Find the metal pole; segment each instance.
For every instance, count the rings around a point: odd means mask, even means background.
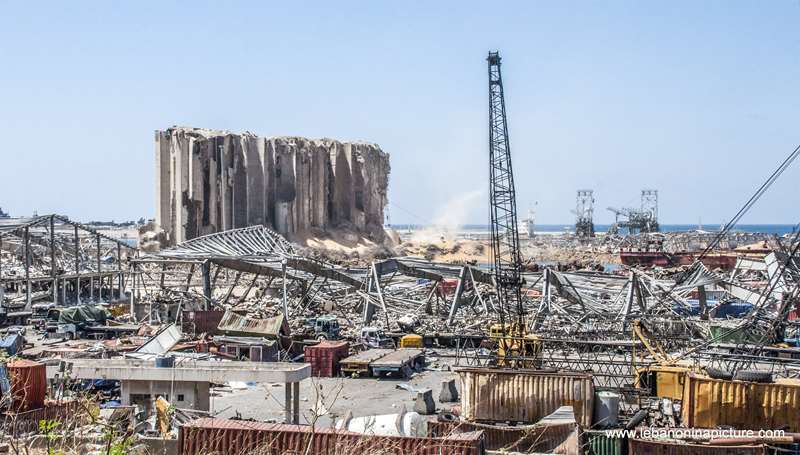
[[[74,237],[75,259],[76,288],[76,304],[81,305],[81,296],[80,273],[80,257],[79,242],[78,229],[77,224],[74,228]]]
[[[121,258],[121,246],[118,242],[117,247],[117,253],[118,275],[118,293],[117,297],[121,300],[123,296],[123,272]],[[113,297],[113,291],[112,292],[112,299]],[[112,288],[113,289],[113,285]]]
[[[102,301],[102,294],[103,280],[101,272],[101,244],[100,233],[96,234],[97,256],[97,262],[98,284],[98,301]]]
[[[2,279],[2,258],[3,242],[3,238],[4,237],[0,236],[0,313],[3,313],[2,306],[4,301],[4,297],[5,285]]]
[[[131,320],[135,321],[136,290],[137,284],[136,267],[136,263],[133,263],[129,269],[131,273],[130,280],[131,285],[130,298],[130,314]]]
[[[212,294],[211,286],[210,265],[210,261],[207,260],[202,263],[201,270],[202,270],[203,292],[204,299],[203,308],[204,310],[208,310],[210,305]]]
[[[289,320],[288,316],[288,312],[287,289],[287,283],[286,279],[287,273],[287,260],[283,259],[281,263],[282,267],[282,271],[283,277],[282,276],[283,296],[283,302],[284,320],[287,325]]]
[[[50,255],[51,265],[52,291],[53,301],[56,305],[58,302],[58,281],[56,277],[55,243],[54,226],[54,217],[52,214],[50,217]]]
[[[31,303],[32,305],[31,296],[30,267],[30,250],[29,231],[29,227],[26,226],[24,230],[24,240],[25,262],[25,269],[26,291],[27,294],[26,299],[26,305],[25,310],[27,311],[31,309]]]

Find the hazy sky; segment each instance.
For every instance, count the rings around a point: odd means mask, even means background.
[[[606,206],[637,205],[641,188],[659,188],[661,222],[718,224],[731,216],[798,142],[800,1],[532,2],[348,2],[336,0],[315,2],[0,2],[0,206],[16,215],[59,212],[80,220],[154,217],[154,130],[177,124],[277,135],[297,135],[377,142],[391,155],[390,214],[392,223],[440,220],[445,207],[467,206],[464,222],[481,223],[487,221],[487,50],[501,51],[519,210],[523,213],[537,201],[537,223],[572,223],[576,188],[596,190],[596,223],[613,219]],[[800,163],[796,163],[743,222],[793,223],[798,221]]]

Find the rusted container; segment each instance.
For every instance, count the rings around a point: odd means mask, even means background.
[[[340,360],[349,356],[349,343],[345,341],[324,341],[312,346],[307,346],[304,348],[305,362],[310,363],[312,376],[319,377],[334,377],[340,375]]]
[[[660,441],[630,438],[628,454],[631,455],[767,455],[766,446],[760,445],[722,446],[716,445],[688,444],[681,442],[676,442]]]
[[[66,422],[68,418],[71,424],[80,425],[86,424],[90,422],[89,410],[81,406],[78,401],[72,400],[57,402],[46,402],[43,408],[21,412],[10,412],[3,414],[0,418],[0,430],[9,435],[15,437],[40,432],[40,421],[47,421]]]
[[[505,421],[527,423],[533,423],[550,414],[562,406],[573,406],[576,421],[583,427],[591,427],[594,393],[593,379],[591,374],[572,372],[548,372],[536,370],[522,370],[479,368],[460,368],[455,370],[459,374],[462,394],[462,416],[468,421]]]
[[[46,377],[46,368],[45,364],[23,359],[18,359],[7,363],[6,367],[8,372],[11,389],[12,402],[11,405],[13,410],[17,412],[39,409],[43,407],[45,402],[47,386]]]
[[[447,421],[429,420],[427,427],[429,437],[443,437],[466,432],[483,431],[487,450],[503,450],[525,453],[549,453],[560,449],[559,453],[578,453],[579,447],[577,428],[575,422],[556,425],[517,426],[484,424],[459,421]]]
[[[224,311],[212,310],[195,310],[190,311],[183,311],[182,330],[184,333],[197,334],[206,333],[212,335],[217,334],[217,328],[225,313]]]
[[[295,453],[307,453],[321,455],[331,455],[343,453],[379,453],[389,455],[413,454],[420,455],[484,455],[483,432],[473,432],[454,435],[446,438],[426,438],[366,435],[327,428],[314,428],[303,425],[289,425],[207,418],[201,418],[180,427],[178,440],[179,450],[182,455],[242,455],[256,453],[264,455]]]
[[[700,428],[715,428],[722,425],[740,429],[778,429],[785,428],[790,432],[800,432],[800,385],[794,384],[770,383],[766,384],[738,381],[720,380],[689,374],[685,383],[682,419],[685,426]]]

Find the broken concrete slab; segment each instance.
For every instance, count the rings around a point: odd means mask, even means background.
[[[442,403],[453,403],[459,401],[459,395],[458,390],[455,383],[455,379],[450,379],[442,381],[440,394],[439,395],[439,401]]]
[[[425,389],[417,392],[417,396],[414,407],[414,411],[420,414],[425,415],[431,415],[435,413],[435,403],[433,398],[431,389]]]

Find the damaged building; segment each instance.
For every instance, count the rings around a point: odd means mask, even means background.
[[[378,241],[383,239],[383,214],[387,199],[388,176],[390,171],[389,156],[378,145],[364,142],[342,142],[330,139],[310,139],[299,137],[260,137],[247,132],[240,134],[196,128],[174,127],[155,133],[156,175],[156,222],[165,233],[168,244],[175,244],[196,237],[220,231],[256,225],[266,225],[291,238],[317,231],[337,229],[352,231]]]

